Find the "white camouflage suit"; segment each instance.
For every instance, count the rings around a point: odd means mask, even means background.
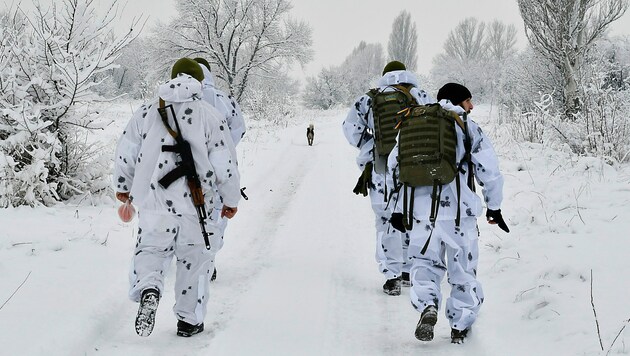
[[[240,107],[234,99],[226,94],[215,86],[214,79],[212,74],[205,65],[200,64],[204,74],[204,78],[202,82],[203,100],[207,102],[215,108],[220,114],[223,127],[227,127],[229,131],[225,140],[229,142],[229,147],[236,163],[238,164],[237,153],[235,148],[245,134],[246,130],[245,122]],[[228,219],[220,216],[223,200],[219,192],[215,186],[214,193],[215,208],[211,216],[210,223],[214,224],[221,238],[223,238],[227,225]]]
[[[467,186],[468,171],[460,173],[461,190],[459,203],[457,197],[456,181],[444,186],[440,198],[438,212],[434,228],[430,224],[432,186],[415,187],[413,214],[414,219],[412,230],[407,230],[410,237],[409,258],[412,262],[410,279],[412,283],[410,295],[412,305],[420,313],[428,306],[433,305],[439,309],[442,299],[440,285],[445,273],[448,272],[448,281],[452,288],[450,296],[446,302],[445,314],[453,329],[464,330],[470,327],[474,322],[484,298],[482,287],[477,280],[478,250],[478,238],[477,217],[483,213],[483,204],[479,196]],[[500,210],[503,197],[503,177],[499,170],[498,159],[489,139],[475,122],[468,118],[468,130],[471,141],[471,152],[476,181],[482,188],[482,192],[488,209]],[[461,162],[465,154],[463,129],[456,125],[458,142],[457,149],[457,161]],[[398,145],[396,145],[388,158],[388,166],[398,176]],[[459,106],[454,106],[447,100],[443,100],[439,103],[445,108],[456,112],[461,116],[465,111]],[[455,224],[458,203],[460,208],[460,227]],[[425,254],[420,253],[430,235],[430,241]],[[402,211],[402,199],[396,207],[396,211]],[[465,164],[462,169],[467,171],[469,166]]]
[[[385,198],[386,190],[385,181],[385,175],[377,173],[373,168],[372,179],[375,188],[368,191],[375,217],[376,235],[376,258],[381,272],[388,280],[400,277],[402,272],[409,272],[406,255],[407,246],[409,241],[407,236],[392,228],[389,222],[394,204],[388,204]],[[360,150],[356,161],[362,172],[367,163],[374,161],[374,141],[373,137],[374,121],[372,110],[370,110],[371,98],[366,94],[357,99],[342,125],[344,134],[349,143]],[[430,103],[435,101],[424,91],[419,89],[418,79],[411,72],[404,70],[386,72],[378,82],[379,89],[394,90],[391,86],[404,83],[413,85],[410,92],[418,104]]]
[[[148,288],[156,288],[162,296],[164,292],[164,277],[174,254],[177,258],[175,289],[176,302],[173,309],[178,319],[193,325],[200,324],[204,320],[209,293],[209,280],[213,269],[215,252],[221,247],[222,240],[211,224],[206,227],[208,232],[213,233],[210,240],[212,250],[206,249],[201,230],[185,178],[181,176],[165,190],[158,182],[164,175],[177,167],[176,162],[180,160],[175,152],[161,152],[161,145],[175,145],[175,140],[167,131],[157,111],[158,103],[157,99],[135,111],[118,142],[115,159],[114,181],[116,192],[130,192],[130,196],[138,210],[139,222],[137,240],[130,273],[130,299],[139,302],[142,291]],[[220,114],[202,99],[201,83],[188,75],[182,74],[159,87],[159,96],[168,104],[173,105],[183,138],[190,143],[195,165],[206,199],[206,209],[213,209],[213,188],[217,188],[227,206],[236,208],[240,198],[239,189],[239,175],[235,161],[226,143],[226,132],[221,129]],[[174,120],[169,113],[169,125],[175,130]]]

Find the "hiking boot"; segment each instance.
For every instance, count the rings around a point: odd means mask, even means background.
[[[397,296],[401,294],[401,279],[399,278],[393,278],[395,279],[391,279],[387,280],[383,286],[383,292],[389,295],[393,296]]]
[[[193,325],[188,323],[181,320],[179,320],[177,324],[177,335],[183,337],[189,337],[193,335],[197,334],[203,331],[204,329],[204,323],[201,323],[197,325]]]
[[[463,343],[465,338],[467,337],[468,329],[461,330],[453,329],[451,331],[451,343],[455,344],[459,344]]]
[[[153,331],[155,321],[155,317],[159,302],[159,290],[152,288],[143,290],[138,311],[135,321],[135,330],[138,335],[144,337],[148,337]]]
[[[215,281],[217,277],[217,272],[216,267],[215,267],[212,275],[210,281]]]
[[[425,341],[431,341],[434,336],[434,327],[437,321],[437,308],[434,306],[427,306],[424,310],[418,323],[415,332],[415,336],[418,340]]]
[[[411,287],[410,274],[407,272],[402,272],[401,276],[402,284],[403,287]]]

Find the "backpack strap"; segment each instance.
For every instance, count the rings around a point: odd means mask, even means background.
[[[414,201],[415,187],[411,187],[404,183],[403,187],[403,224],[407,230],[412,230],[413,226],[413,217]],[[408,193],[408,188],[412,189],[410,193],[411,197],[409,200]]]
[[[391,86],[392,87],[401,92],[407,97],[408,103],[409,106],[418,104],[415,98],[411,95],[410,91],[413,86],[411,84],[403,83],[404,84],[399,84]]]
[[[437,180],[436,182],[434,182],[431,196],[432,198],[431,207],[431,211],[429,219],[429,220],[433,226],[434,225],[438,214],[441,196],[442,190],[442,185],[438,184]]]
[[[468,130],[468,126],[467,113],[464,113],[464,119],[463,117],[464,127],[464,138],[465,154],[464,158],[468,164],[468,177],[467,184],[470,189],[475,193],[474,166],[472,160],[472,140],[469,134]]]

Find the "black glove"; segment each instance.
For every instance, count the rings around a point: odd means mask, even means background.
[[[501,211],[500,209],[496,210],[487,209],[487,211],[486,215],[487,219],[490,224],[496,224],[503,230],[508,233],[510,232],[510,231],[502,216]]]
[[[375,187],[372,181],[372,172],[373,166],[372,162],[368,162],[365,166],[363,171],[356,184],[353,191],[356,195],[361,194],[364,196],[368,196],[368,189],[370,188],[374,189]]]
[[[403,222],[403,214],[401,213],[393,213],[390,218],[390,223],[392,227],[401,232],[403,233],[407,232]]]

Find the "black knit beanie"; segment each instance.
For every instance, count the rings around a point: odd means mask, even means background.
[[[175,78],[179,74],[184,73],[189,75],[201,82],[204,78],[203,70],[200,66],[195,60],[188,58],[182,58],[175,62],[173,66],[171,74],[171,79]]]
[[[382,74],[383,75],[388,72],[402,70],[406,70],[406,68],[404,64],[398,61],[390,61],[384,68]]]
[[[460,84],[456,83],[448,83],[439,89],[437,96],[437,100],[448,99],[453,105],[458,105],[467,99],[472,98],[471,92],[464,86]]]

